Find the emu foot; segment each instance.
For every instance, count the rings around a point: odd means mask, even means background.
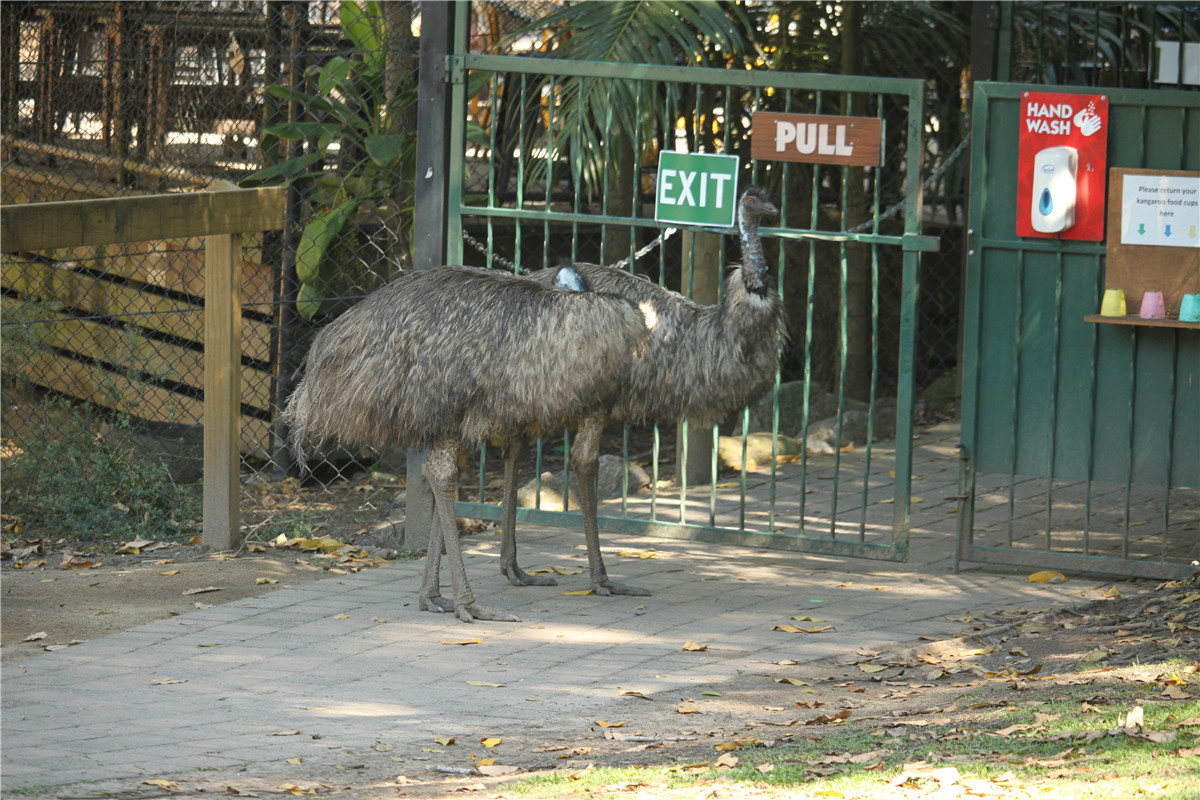
[[[501,570],[504,575],[513,586],[557,586],[556,580],[552,577],[527,573],[514,563],[509,566],[502,566]]]
[[[419,599],[419,610],[439,613],[455,611],[453,603],[438,595],[428,597],[422,595]]]
[[[599,583],[593,584],[593,590],[596,595],[604,596],[615,595],[640,596],[650,596],[651,592],[646,589],[635,587],[613,582],[606,579]]]
[[[520,618],[508,612],[474,603],[455,605],[454,610],[457,617],[464,622],[471,623],[477,620],[485,620],[511,622],[521,622]]]

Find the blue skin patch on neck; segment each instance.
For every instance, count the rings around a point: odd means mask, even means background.
[[[568,266],[560,269],[555,278],[555,286],[561,288],[577,292],[586,292],[588,288],[583,278],[573,267]]]

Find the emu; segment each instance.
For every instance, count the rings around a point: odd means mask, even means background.
[[[739,199],[738,216],[742,262],[726,279],[723,302],[707,307],[647,280],[615,268],[581,264],[532,273],[529,278],[544,285],[563,284],[562,271],[579,275],[590,291],[625,297],[642,311],[651,334],[645,355],[631,360],[612,403],[593,406],[580,418],[572,451],[572,465],[578,477],[592,588],[596,594],[649,595],[649,591],[609,581],[599,549],[595,480],[597,475],[600,437],[607,423],[673,423],[686,417],[692,425],[711,426],[765,393],[773,384],[786,334],[783,305],[764,256],[758,220],[779,215],[764,188],[750,186]],[[527,574],[516,561],[515,520],[518,463],[525,449],[520,442],[510,441],[505,448],[505,492],[503,502],[501,571],[513,585],[556,585],[553,578]]]
[[[299,462],[328,445],[429,448],[426,469],[434,497],[434,522],[419,600],[422,611],[453,611],[460,620],[520,621],[510,613],[477,603],[466,576],[454,515],[460,452],[497,436],[528,440],[576,423],[582,410],[607,406],[630,365],[646,348],[649,334],[643,315],[630,301],[599,291],[575,291],[496,271],[456,266],[445,266],[408,273],[379,289],[319,332],[305,360],[305,373],[281,416],[290,427],[290,445]],[[454,601],[440,597],[438,574],[443,543],[449,560]],[[559,282],[576,282],[569,271]]]

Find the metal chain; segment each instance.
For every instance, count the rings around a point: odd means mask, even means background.
[[[625,268],[642,258],[676,233],[677,228],[667,227],[656,238],[631,256],[623,259],[609,266],[613,268]],[[957,159],[970,143],[973,131],[969,131],[963,139],[940,166],[935,170],[923,184],[923,189],[929,189]],[[859,233],[870,229],[878,223],[890,218],[907,206],[907,198],[891,206],[882,214],[847,231],[850,234]],[[462,236],[466,242],[493,261],[511,271],[516,271],[515,263],[494,253],[489,253],[484,244],[464,231]]]
[[[929,177],[923,184],[923,190],[931,187],[960,155],[965,150],[971,139],[973,131],[969,131],[965,137],[946,159]],[[893,216],[908,205],[906,198],[889,207],[884,213],[845,232],[850,234],[859,233],[871,229],[877,222],[881,222]]]

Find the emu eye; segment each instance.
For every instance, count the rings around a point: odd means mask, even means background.
[[[756,202],[754,198],[750,197],[746,199],[746,201],[748,205],[752,205]]]

